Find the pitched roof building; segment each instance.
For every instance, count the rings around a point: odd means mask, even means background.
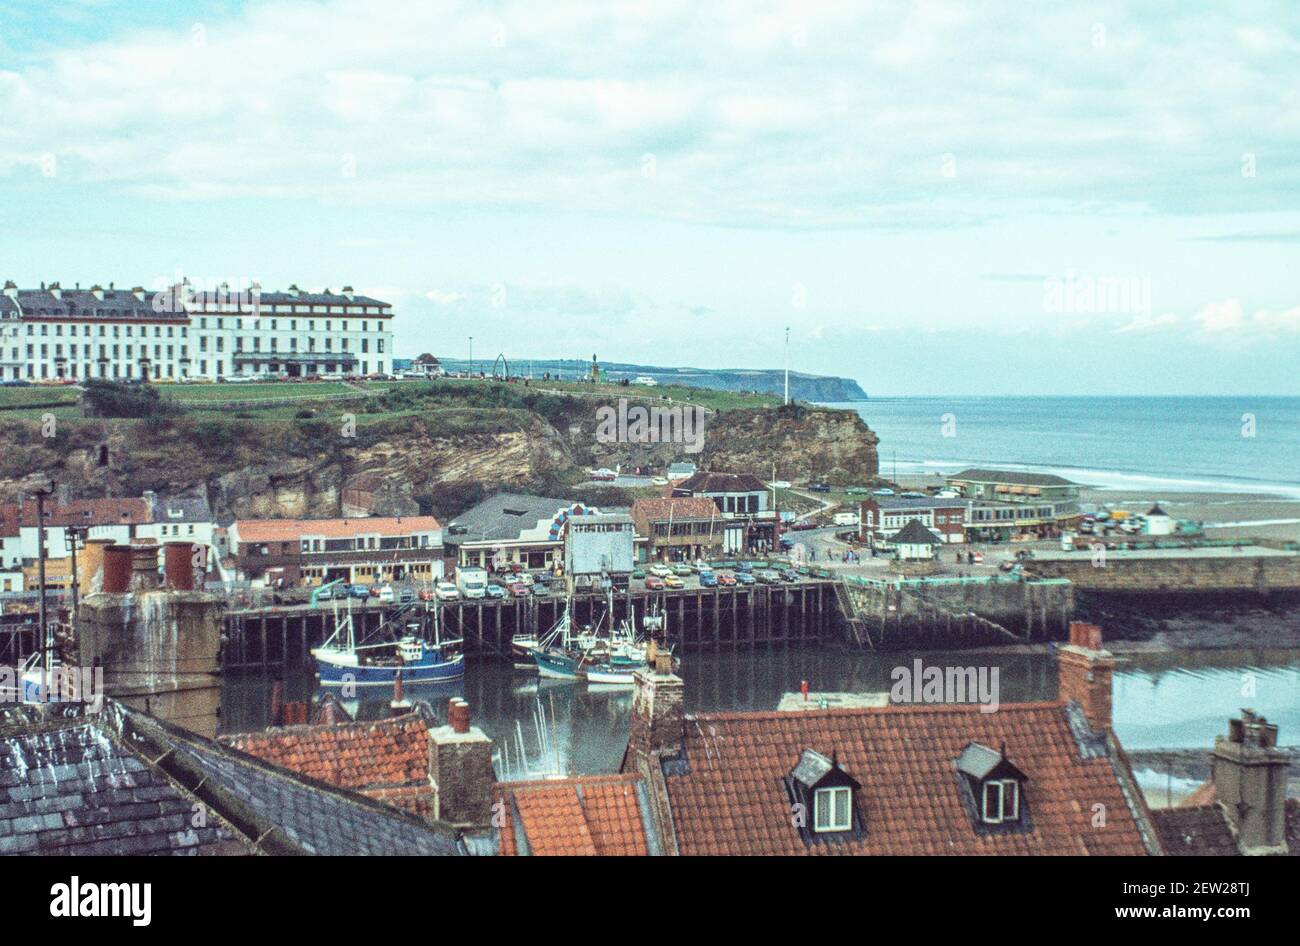
[[[194,734],[107,699],[99,713],[84,713],[82,704],[11,705],[0,712],[0,853],[111,855],[136,854],[399,854],[454,855],[469,852],[460,832],[448,825],[428,822],[364,796],[294,772]]]
[[[1217,737],[1211,754],[1212,777],[1179,806],[1152,812],[1166,854],[1177,856],[1208,856],[1250,854],[1287,854],[1300,857],[1300,799],[1285,798],[1290,756],[1277,745],[1278,727],[1246,709],[1240,718],[1229,721],[1229,734]]]
[[[423,817],[431,817],[433,809],[433,785],[430,774],[430,729],[436,724],[426,704],[418,703],[413,711],[403,715],[374,721],[344,721],[321,724],[275,727],[259,732],[219,736],[220,743],[311,778],[360,793]]]
[[[540,856],[568,855],[629,856],[662,854],[651,815],[649,792],[638,774],[575,776],[567,779],[497,783],[494,789],[494,803],[502,805],[498,841],[498,853],[507,856],[535,855]]]
[[[1063,692],[1084,698],[1002,705],[992,714],[969,704],[913,705],[780,712],[684,714],[681,679],[663,669],[638,673],[631,734],[622,771],[641,775],[653,794],[651,807],[668,852],[686,854],[1146,854],[1161,851],[1151,817],[1123,753],[1110,730],[1109,703],[1097,691],[1110,688],[1111,657],[1099,648],[1100,639],[1081,624],[1063,650],[1076,658],[1062,661]]]

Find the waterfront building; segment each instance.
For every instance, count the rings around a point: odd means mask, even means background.
[[[910,522],[915,521],[937,535],[946,543],[960,544],[966,541],[966,516],[970,504],[967,500],[948,498],[872,497],[859,503],[859,530],[862,537],[868,539],[873,537],[888,542]]]
[[[899,561],[931,561],[935,555],[935,547],[944,544],[942,539],[915,519],[911,519],[889,539],[896,550]]]
[[[631,514],[639,536],[644,539],[640,561],[677,561],[710,557],[722,553],[724,538],[731,529],[732,545],[743,540],[743,524],[725,521],[712,498],[687,496],[678,498],[647,498],[634,501]]]
[[[162,291],[120,290],[113,285],[63,289],[57,281],[36,289],[21,289],[9,280],[0,294],[0,380],[106,379],[119,381],[208,379],[260,375],[295,377],[388,374],[392,359],[391,303],[356,294],[350,286],[336,292],[309,293],[292,286],[284,292],[263,292],[258,283],[240,292],[224,284],[211,291],[196,291],[187,280]]]
[[[317,585],[336,580],[364,584],[403,580],[433,582],[443,578],[443,530],[437,519],[431,516],[351,518],[238,520],[228,528],[230,551],[239,579],[267,585]]]
[[[671,493],[674,497],[690,496],[708,498],[714,502],[723,521],[721,541],[723,552],[727,554],[768,551],[776,548],[779,535],[779,526],[776,509],[772,508],[770,492],[763,482],[753,475],[716,472],[697,472],[683,481],[672,486]]]
[[[1162,536],[1171,535],[1177,533],[1177,521],[1156,503],[1145,515],[1145,530],[1148,535]]]
[[[1079,499],[1080,485],[1054,474],[993,470],[972,468],[945,478],[948,486],[970,499],[991,500],[1019,503],[1061,502]]]
[[[555,571],[564,564],[564,539],[570,519],[600,513],[598,508],[586,506],[573,500],[512,493],[500,493],[464,511],[448,524],[444,538],[449,557],[459,566],[501,571],[516,565],[532,570]]]

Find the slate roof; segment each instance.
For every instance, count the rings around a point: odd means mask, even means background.
[[[499,493],[462,512],[449,524],[444,536],[444,543],[491,541],[516,541],[524,530],[537,530],[540,521],[553,519],[559,511],[575,506],[575,500],[514,493]],[[587,511],[596,511],[591,506]]]
[[[1240,853],[1223,813],[1216,804],[1199,806],[1158,809],[1152,811],[1152,818],[1166,854],[1170,856],[1235,856]]]
[[[681,755],[660,757],[678,850],[684,855],[779,854],[1146,854],[1152,841],[1149,816],[1123,756],[1107,747],[1107,736],[1089,733],[1077,706],[1058,702],[1003,704],[997,713],[982,713],[973,705],[898,706],[798,712],[718,713],[687,716]],[[861,782],[857,800],[866,830],[860,837],[833,844],[805,844],[790,818],[790,802],[782,781],[810,747],[826,756],[834,752],[843,768]],[[994,747],[1003,743],[1028,779],[1023,792],[1032,827],[1021,832],[978,832],[964,803],[957,760],[971,741]],[[1106,805],[1106,826],[1092,826],[1095,804]]]
[[[996,483],[1026,486],[1059,486],[1078,485],[1058,475],[1015,471],[1008,471],[972,468],[947,477],[947,481],[968,481],[982,483]]]
[[[201,828],[191,825],[196,799],[92,721],[82,717],[41,720],[29,708],[14,706],[0,712],[0,854],[97,855],[169,854],[250,853],[217,818]]]
[[[1166,854],[1173,856],[1211,856],[1236,855],[1240,853],[1223,809],[1217,802],[1217,794],[1213,781],[1209,780],[1201,785],[1177,807],[1151,810],[1152,817]],[[1285,831],[1290,856],[1300,856],[1300,799],[1289,798],[1285,802]]]
[[[863,502],[874,502],[880,509],[884,513],[900,510],[921,509],[944,509],[959,508],[964,509],[969,501],[964,498],[950,498],[928,497],[924,498],[906,497],[873,497]]]
[[[429,731],[433,721],[427,706],[421,705],[412,713],[375,721],[277,727],[258,732],[221,736],[219,742],[303,775],[340,787],[354,790],[426,818],[432,815],[433,792],[429,769]]]
[[[0,294],[0,314],[21,314],[23,318],[35,319],[138,320],[184,323],[189,320],[184,313],[154,310],[154,291],[143,291],[140,300],[129,290],[104,288],[102,301],[89,289],[61,289],[58,297],[49,289],[18,289],[15,298]]]
[[[211,509],[206,499],[202,497],[157,497],[151,510],[153,523],[204,523],[212,521]]]
[[[676,488],[698,494],[709,493],[723,493],[764,492],[768,487],[757,477],[749,473],[737,474],[705,471],[695,473],[682,482],[676,484]]]
[[[498,783],[494,788],[494,801],[504,803],[505,823],[498,829],[499,851],[504,856],[537,855],[637,856],[660,853],[649,812],[649,796],[639,774],[585,776],[556,780]]]
[[[101,712],[88,715],[81,705],[12,706],[0,711],[0,752],[8,763],[0,768],[4,789],[0,849],[96,854],[185,853],[219,847],[219,853],[456,855],[467,851],[455,829],[426,821],[348,790],[336,788],[208,740],[107,699]],[[197,803],[208,815],[208,831],[186,827]]]
[[[944,544],[942,540],[918,520],[912,518],[890,539],[891,543],[895,545],[903,544],[918,545],[928,544],[933,545],[940,545]]]

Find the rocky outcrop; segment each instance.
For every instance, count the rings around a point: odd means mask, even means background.
[[[824,479],[833,483],[862,483],[876,476],[876,437],[854,412],[794,407],[771,410],[734,410],[708,416],[702,453],[689,453],[681,443],[654,444],[606,443],[596,436],[598,401],[573,399],[542,413],[484,412],[484,420],[457,426],[436,415],[374,421],[347,433],[321,417],[271,423],[235,417],[220,423],[183,417],[148,421],[101,420],[66,426],[53,438],[43,438],[36,425],[13,422],[0,432],[10,446],[0,454],[0,501],[15,499],[27,474],[47,471],[75,497],[131,496],[150,489],[162,495],[206,495],[217,519],[334,516],[348,514],[406,515],[426,512],[448,517],[483,496],[502,489],[551,491],[581,480],[590,465],[662,468],[674,460],[689,458],[705,469],[751,471],[767,477],[775,463],[779,477],[793,480]]]

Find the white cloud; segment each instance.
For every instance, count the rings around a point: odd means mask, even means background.
[[[1241,302],[1236,299],[1228,299],[1222,302],[1207,303],[1193,319],[1200,325],[1201,338],[1218,341],[1228,341],[1243,344],[1300,335],[1300,306],[1286,310],[1276,311],[1264,309],[1247,315]]]
[[[972,16],[953,4],[885,2],[860,11],[837,3],[777,2],[761,14],[676,0],[653,4],[509,0],[486,10],[464,3],[270,0],[203,26],[200,43],[188,22],[169,32],[130,32],[0,71],[0,174],[38,174],[42,154],[57,154],[60,177],[156,198],[293,197],[410,206],[546,208],[641,214],[730,224],[944,226],[983,218],[965,202],[975,194],[1007,213],[1018,207],[1244,206],[1275,202],[1296,191],[1295,114],[1300,113],[1300,60],[1277,53],[1295,45],[1291,30],[1237,25],[1232,11],[1164,11],[1155,30],[1118,5],[1011,20],[1013,5]],[[1231,149],[1259,151],[1268,173],[1252,188],[1242,188]],[[939,155],[955,155],[957,176],[942,176]],[[1093,24],[1106,23],[1105,46],[1093,46]],[[1235,44],[1198,39],[1235,35]]]

